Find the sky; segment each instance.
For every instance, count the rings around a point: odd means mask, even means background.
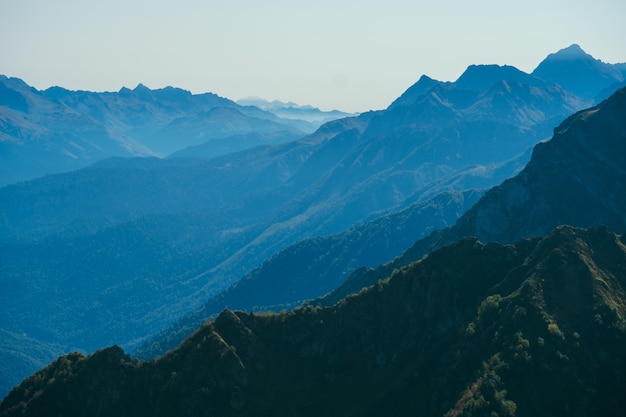
[[[56,85],[72,90],[117,91],[122,87],[134,88],[139,82],[154,89],[172,85],[196,93],[211,92],[234,100],[252,96],[313,105],[324,110],[338,109],[351,112],[384,109],[424,74],[442,81],[455,81],[470,64],[509,64],[529,73],[549,54],[576,43],[594,57],[610,63],[626,62],[626,0],[532,0],[520,1],[498,0],[388,0],[382,1],[358,0],[179,0],[175,1],[89,0],[0,0],[0,74],[19,78],[40,90]]]

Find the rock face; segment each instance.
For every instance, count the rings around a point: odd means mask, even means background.
[[[463,234],[476,236],[487,241],[496,240],[510,242],[525,236],[535,236],[545,234],[548,229],[559,224],[570,224],[580,226],[594,226],[605,224],[616,230],[626,230],[626,217],[623,212],[626,207],[626,89],[621,89],[599,106],[576,114],[567,119],[556,129],[552,140],[538,144],[528,165],[518,176],[489,191],[455,226]]]
[[[491,189],[452,226],[419,240],[399,258],[377,270],[361,270],[354,273],[334,293],[327,296],[323,303],[332,304],[347,295],[373,283],[387,275],[390,271],[419,259],[434,249],[456,241],[466,236],[474,236],[486,242],[495,241],[510,243],[526,237],[541,236],[562,223],[582,227],[606,225],[619,232],[626,232],[626,112],[626,88],[619,90],[598,106],[571,116],[555,129],[552,140],[537,145],[527,166],[516,176]]]
[[[110,348],[86,357],[74,354],[63,357],[17,386],[0,405],[0,416],[75,415],[92,416],[239,415],[309,416],[386,415],[458,416],[462,415],[569,416],[574,409],[581,416],[618,415],[626,404],[623,372],[626,362],[626,240],[605,228],[581,229],[560,226],[546,237],[521,241],[514,245],[484,244],[469,238],[441,249],[418,262],[393,273],[390,278],[330,308],[301,308],[290,313],[261,315],[224,311],[214,322],[206,324],[177,349],[152,362],[131,361],[119,348]]]

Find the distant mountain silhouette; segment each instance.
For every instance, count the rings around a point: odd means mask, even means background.
[[[84,166],[104,157],[116,156],[153,155],[152,151],[133,139],[111,130],[97,120],[68,108],[58,101],[50,100],[41,92],[29,86],[19,79],[0,76],[0,186],[21,180],[33,178],[51,173],[74,169]]]
[[[531,74],[548,82],[557,84],[583,98],[593,99],[598,97],[598,92],[614,84],[623,82],[626,78],[626,69],[623,65],[608,64],[594,58],[582,50],[579,45],[575,44],[550,55],[537,66]]]
[[[446,85],[451,83],[444,83],[440,81],[433,79],[426,75],[422,75],[417,82],[408,89],[399,97],[393,101],[389,108],[391,108],[404,105],[404,106],[413,104],[427,93],[434,87],[438,85],[442,84]]]
[[[263,110],[268,111],[281,118],[296,120],[303,120],[311,124],[315,127],[319,127],[323,123],[341,118],[357,116],[359,114],[353,114],[337,110],[327,111],[323,111],[318,108],[308,105],[299,105],[293,102],[282,102],[277,100],[269,101],[256,97],[250,97],[237,100],[238,104],[246,106],[255,106]]]
[[[214,321],[203,326],[179,347],[153,362],[133,361],[117,346],[86,356],[74,353],[60,358],[15,388],[0,404],[0,416],[81,415],[152,416],[166,415],[381,416],[419,415],[424,416],[496,415],[513,416],[570,416],[574,409],[580,416],[619,415],[626,406],[622,370],[626,359],[623,297],[626,290],[626,240],[604,228],[588,230],[561,226],[542,239],[524,240],[514,245],[484,244],[469,238],[441,249],[418,262],[393,273],[388,279],[329,308],[305,308],[277,315],[257,315],[226,310]]]
[[[264,134],[290,132],[287,140],[303,136],[314,129],[306,123],[281,119],[274,115],[254,107],[242,107],[229,100],[210,93],[194,95],[187,91],[170,87],[153,91],[141,84],[132,90],[123,87],[118,93],[99,93],[83,91],[70,91],[56,86],[40,92],[18,79],[0,76],[0,186],[53,173],[74,170],[108,157],[116,156],[121,157],[165,155],[192,145],[198,145],[216,140],[220,141],[221,154],[243,149],[235,136],[255,132],[258,136],[245,141],[247,146],[263,144]],[[231,136],[231,144],[221,140]]]
[[[319,297],[339,286],[350,272],[364,266],[373,267],[388,261],[411,245],[417,237],[423,236],[430,230],[442,228],[452,223],[480,198],[481,192],[472,190],[463,193],[455,192],[442,193],[423,203],[417,203],[401,211],[359,225],[339,234],[306,239],[285,248],[238,281],[226,290],[210,300],[199,309],[184,317],[139,348],[132,356],[148,359],[155,358],[176,347],[205,321],[221,312],[225,308],[253,311],[280,310],[294,308],[306,300]]]
[[[506,65],[502,66],[498,65],[470,65],[466,70],[454,83],[456,88],[471,90],[481,92],[491,87],[495,84],[501,81],[522,83],[531,86],[545,87],[548,83],[534,76],[521,71],[514,67]]]

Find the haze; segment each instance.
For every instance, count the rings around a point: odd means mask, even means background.
[[[548,54],[575,43],[600,60],[613,63],[624,60],[626,2],[622,0],[576,1],[534,1],[519,2],[488,0],[470,2],[455,0],[433,2],[394,0],[383,1],[257,1],[243,0],[226,2],[185,0],[176,2],[111,0],[107,2],[64,0],[53,2],[38,0],[0,0],[0,73],[20,78],[39,89],[57,85],[70,89],[117,91],[123,86],[132,88],[140,82],[153,89],[170,85],[190,90],[195,93],[212,92],[231,99],[253,96],[314,105],[326,110],[362,111],[384,108],[423,74],[442,80],[455,80],[470,63],[509,64],[529,72]]]

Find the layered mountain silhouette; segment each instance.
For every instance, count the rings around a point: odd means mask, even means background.
[[[154,357],[177,345],[189,331],[194,329],[203,321],[227,307],[246,309],[266,307],[275,310],[306,299],[290,285],[282,281],[277,291],[275,280],[293,280],[300,285],[306,284],[308,291],[323,281],[329,264],[318,259],[325,253],[332,259],[338,254],[346,253],[341,249],[328,250],[316,240],[302,242],[299,246],[289,247],[281,256],[282,260],[272,259],[263,266],[274,273],[266,277],[260,270],[240,281],[230,290],[212,300],[200,310],[185,318],[140,350],[139,355],[143,357]],[[393,269],[418,259],[432,249],[467,236],[477,236],[488,241],[497,240],[511,243],[525,236],[538,236],[544,234],[552,227],[565,223],[587,226],[603,224],[603,215],[608,211],[601,207],[582,210],[580,202],[570,202],[572,217],[545,218],[546,213],[537,214],[525,207],[521,207],[514,214],[505,209],[498,214],[488,211],[480,215],[484,222],[482,230],[460,225],[442,233],[438,232],[421,242],[395,262],[379,270],[359,269],[346,283],[324,299],[324,304],[333,303],[345,296],[384,277]],[[563,165],[571,165],[571,169],[579,170],[575,177],[590,179],[584,187],[593,190],[605,189],[600,184],[611,184],[610,196],[623,195],[620,188],[626,181],[620,172],[614,172],[607,168],[607,172],[597,172],[596,167],[605,163],[586,156],[586,149],[599,144],[577,148],[559,137],[557,143],[561,142],[572,153],[579,153],[586,163],[594,162],[592,166],[582,165],[576,158],[564,157],[558,152],[542,158],[547,161],[559,160],[559,168],[552,168],[546,180],[540,181],[537,177],[546,175],[547,169],[541,165],[532,181],[532,186],[543,187],[541,192],[553,200],[544,206],[558,214],[565,209],[552,189],[566,190],[568,172],[561,169]],[[470,89],[482,88],[502,76],[514,80],[528,79],[528,86],[546,83],[512,67],[484,66],[486,72],[480,73],[480,66],[471,66],[456,83]],[[624,156],[623,143],[619,130],[608,132],[611,142],[602,144],[601,148],[615,157]],[[533,216],[538,228],[531,230],[518,230],[511,236],[504,236],[497,233],[495,221],[510,228],[526,223],[529,215]],[[568,189],[581,201],[589,206],[606,199],[596,196],[586,196],[572,185]],[[623,106],[617,95],[609,105],[613,108],[602,110],[611,118],[620,118]],[[424,84],[431,88],[436,85],[431,79],[423,78],[396,102],[406,100]],[[366,260],[350,257],[351,267],[346,270],[330,270],[336,275],[345,275],[347,270],[355,270],[357,266],[371,266]],[[300,248],[315,248],[323,253],[309,253],[309,260],[301,259],[297,253]],[[354,239],[348,241],[359,247],[366,247],[376,252],[378,245]],[[620,214],[618,210],[610,214],[614,219],[610,224],[620,230],[626,230],[619,222]],[[612,203],[617,207],[626,207],[626,202],[611,198]],[[625,161],[619,160],[608,165],[612,167],[623,165]],[[541,197],[528,196],[530,202],[541,201]],[[605,121],[591,120],[592,124],[605,125]],[[533,169],[535,160],[520,176]],[[554,184],[550,182],[560,177],[563,184]],[[282,290],[291,291],[291,297],[284,297]],[[555,130],[558,135],[570,121]],[[469,213],[479,212],[483,206],[479,205]],[[402,238],[391,235],[387,240],[399,240]],[[342,265],[341,261],[332,260],[334,265]],[[468,214],[459,223],[464,222],[472,214]],[[290,272],[275,273],[282,268]],[[309,275],[320,280],[313,283]],[[402,230],[401,223],[391,222],[396,225]],[[594,137],[587,137],[588,142],[594,141]],[[603,135],[600,131],[588,134]],[[501,197],[506,201],[515,197]],[[381,260],[373,255],[370,260]],[[263,297],[264,290],[271,296]],[[308,298],[314,298],[312,290]],[[328,240],[338,239],[335,235]],[[498,109],[506,109],[501,104]],[[488,195],[498,191],[498,187]]]
[[[624,362],[624,279],[626,272],[626,240],[605,228],[586,230],[561,226],[546,237],[520,241],[515,246],[481,245],[476,239],[466,239],[433,253],[423,260],[393,274],[389,281],[381,283],[331,308],[319,309],[310,307],[280,315],[261,316],[226,311],[214,323],[203,328],[179,348],[153,363],[134,363],[116,347],[85,357],[73,355],[61,359],[23,383],[2,403],[3,413],[24,412],[34,415],[43,410],[124,414],[194,412],[194,408],[235,415],[240,412],[281,414],[293,412],[337,415],[352,412],[375,415],[383,411],[394,416],[411,411],[428,415],[459,415],[468,412],[534,415],[549,410],[551,415],[577,408],[583,415],[612,414],[623,407],[619,393],[623,388],[619,372]],[[533,234],[532,231],[549,227],[551,213],[578,213],[582,221],[599,221],[622,229],[626,226],[621,219],[612,220],[624,203],[611,185],[622,186],[626,90],[620,91],[596,108],[573,115],[556,129],[554,139],[538,146],[526,170],[488,193],[452,230],[473,221],[482,205],[523,200],[511,197],[510,185],[527,178],[528,201],[543,202],[533,185],[546,190],[542,198],[553,196],[554,204],[540,204],[541,216],[533,216],[534,210],[527,207],[522,211],[547,224],[511,234]],[[603,198],[584,198],[586,193],[597,189],[599,182],[610,186],[601,190]],[[529,221],[519,213],[508,222],[515,229]],[[580,201],[599,205],[592,208],[593,218],[585,218],[590,212]],[[568,204],[568,196],[580,196],[577,205]],[[428,391],[427,399],[410,394],[416,391]],[[436,380],[440,390],[427,390]]]
[[[346,295],[372,283],[388,274],[391,270],[419,259],[434,249],[455,241],[465,236],[474,236],[484,241],[514,242],[524,237],[543,235],[556,226],[566,224],[583,227],[606,225],[619,232],[626,232],[626,218],[623,213],[626,206],[626,97],[626,88],[622,88],[599,105],[571,116],[555,129],[553,139],[536,145],[530,162],[518,175],[491,189],[451,227],[434,233],[418,241],[400,257],[379,270],[360,271],[352,276],[333,294],[329,294],[324,303],[333,303]]]
[[[249,97],[237,100],[238,104],[246,106],[254,106],[272,113],[281,118],[295,120],[304,120],[318,127],[322,124],[329,121],[341,118],[356,116],[358,114],[351,114],[337,110],[327,111],[323,111],[318,108],[308,105],[299,105],[293,102],[282,102],[278,100],[269,101],[256,97]]]
[[[608,64],[593,58],[582,50],[579,45],[574,44],[550,55],[536,67],[531,74],[548,82],[557,84],[579,96],[585,98],[604,99],[605,90],[610,87],[622,86],[626,79],[626,64],[616,65]]]
[[[327,123],[313,134],[290,143],[257,147],[211,159],[182,157],[164,160],[155,158],[109,159],[75,172],[45,177],[0,189],[0,249],[2,253],[2,326],[6,332],[45,344],[89,351],[118,342],[126,348],[134,346],[214,297],[281,250],[305,239],[340,233],[358,225],[422,205],[436,196],[492,186],[516,173],[530,147],[549,136],[557,122],[591,102],[550,83],[543,84],[512,69],[477,66],[463,78],[467,88],[431,80],[421,95],[413,87],[388,109]],[[278,302],[285,305],[301,301],[304,293],[296,292]],[[345,277],[350,264],[344,260],[336,265]],[[493,83],[475,81],[482,69]],[[131,94],[148,95],[154,91],[140,88]],[[199,119],[181,120],[182,125],[194,125]],[[433,226],[427,225],[423,231],[415,230],[413,240]],[[349,240],[336,247],[352,247]],[[312,270],[323,264],[310,263]],[[64,91],[56,91],[59,101]],[[391,231],[395,227],[380,222]]]
[[[141,84],[132,90],[123,87],[119,92],[98,93],[85,91],[70,91],[56,86],[43,91],[36,90],[19,79],[0,76],[0,158],[2,169],[0,173],[0,186],[53,173],[68,171],[83,167],[102,159],[114,156],[126,157],[137,156],[164,156],[187,147],[217,141],[212,154],[223,154],[266,143],[278,143],[301,137],[315,129],[304,121],[283,120],[273,114],[251,106],[241,106],[232,101],[210,93],[194,95],[187,91],[170,87],[153,91]],[[248,135],[245,141],[240,140],[240,135]]]
[[[203,321],[227,307],[250,310],[264,305],[277,310],[291,303],[305,300],[289,281],[306,286],[310,298],[314,298],[313,291],[324,279],[328,270],[335,279],[341,274],[356,270],[345,282],[332,281],[337,288],[319,301],[329,306],[346,296],[385,278],[394,270],[419,259],[432,250],[467,236],[476,236],[485,241],[497,241],[511,243],[528,236],[541,236],[560,224],[571,224],[584,227],[597,226],[604,224],[622,232],[626,232],[626,222],[622,212],[626,205],[625,193],[626,175],[622,167],[626,166],[626,89],[622,89],[601,105],[570,117],[555,129],[555,135],[550,141],[537,145],[531,160],[523,171],[515,177],[492,189],[453,226],[433,233],[421,240],[394,261],[377,269],[357,268],[372,265],[355,255],[363,251],[372,261],[381,260],[370,252],[385,253],[380,245],[390,241],[401,241],[401,235],[411,230],[398,220],[384,219],[392,227],[398,227],[397,235],[392,232],[378,244],[360,239],[369,236],[358,228],[353,232],[359,234],[359,238],[353,237],[349,231],[343,237],[331,236],[328,241],[348,242],[353,245],[349,251],[342,247],[328,248],[321,239],[303,242],[287,249],[249,276],[241,280],[231,289],[212,300],[201,309],[166,331],[138,353],[142,357],[155,357],[176,346],[186,335]],[[335,270],[330,267],[344,264],[334,257],[351,261],[347,269]],[[388,230],[373,223],[366,226],[371,230]],[[323,290],[330,291],[332,286],[325,286]],[[418,238],[415,231],[410,236]]]
[[[176,347],[205,321],[215,316],[226,308],[251,311],[262,310],[279,311],[296,307],[304,301],[322,296],[339,286],[350,272],[363,267],[374,267],[391,259],[413,243],[416,237],[423,236],[430,230],[443,228],[452,223],[478,200],[482,193],[475,191],[443,193],[423,203],[417,203],[407,209],[364,223],[339,234],[306,239],[287,247],[263,263],[223,292],[211,299],[199,309],[184,317],[132,353],[134,357],[149,359],[159,356]]]
[[[86,356],[75,354],[63,356],[13,390],[0,405],[0,416],[78,415],[162,416],[171,415],[263,415],[394,416],[407,415],[438,416],[485,415],[524,416],[549,415],[619,415],[626,404],[623,396],[626,334],[626,239],[605,229],[558,228],[543,238],[523,240],[514,245],[486,244],[470,237],[436,251],[420,261],[393,273],[391,277],[330,308],[301,308],[290,313],[263,315],[225,311],[213,322],[206,324],[175,350],[152,362],[133,361],[117,346]]]

